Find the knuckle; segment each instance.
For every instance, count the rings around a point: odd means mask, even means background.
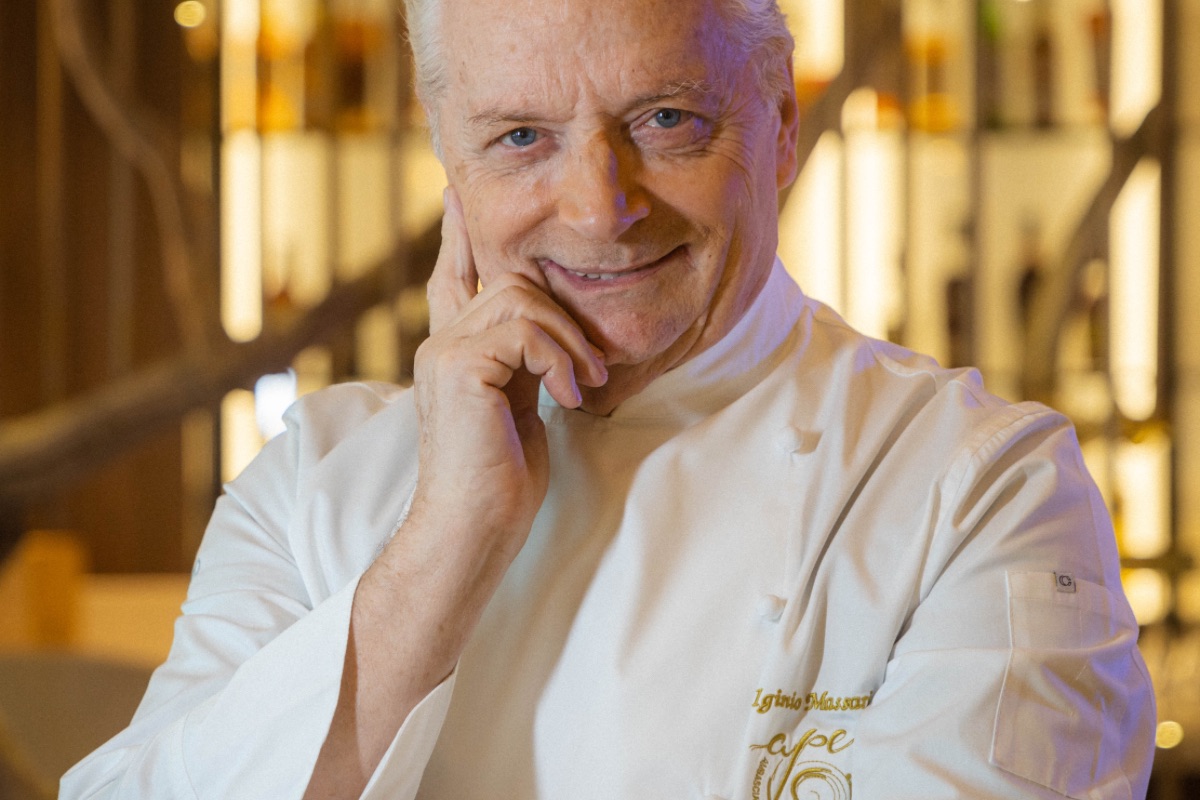
[[[439,369],[454,360],[451,348],[438,337],[429,337],[418,346],[414,358],[414,365],[428,368]]]
[[[437,346],[433,339],[427,339],[418,346],[414,355],[414,366],[419,370],[430,365],[430,364],[436,357]]]
[[[523,340],[540,339],[544,333],[540,327],[528,318],[521,317],[511,321],[511,325],[514,331]]]

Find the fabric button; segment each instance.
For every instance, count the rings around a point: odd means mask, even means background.
[[[765,595],[760,600],[758,604],[758,613],[765,621],[774,622],[778,622],[781,618],[786,605],[785,599],[775,595]]]

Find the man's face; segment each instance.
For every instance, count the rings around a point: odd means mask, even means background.
[[[544,287],[605,353],[606,362],[657,375],[718,341],[736,323],[768,277],[777,243],[777,192],[794,174],[794,98],[762,98],[746,55],[723,40],[721,18],[713,0],[444,0],[448,88],[431,109],[439,115],[445,168],[462,201],[477,268],[483,285],[504,272],[518,272]]]

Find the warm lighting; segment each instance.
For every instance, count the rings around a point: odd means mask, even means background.
[[[255,416],[258,431],[263,440],[269,439],[283,432],[286,428],[283,418],[285,412],[297,399],[297,379],[294,371],[288,370],[287,372],[270,374],[260,377],[256,383],[254,392]]]
[[[780,7],[787,17],[789,26],[795,40],[794,59],[795,76],[799,82],[811,80],[828,80],[841,71],[844,59],[843,3],[824,0],[780,0]]]
[[[844,131],[863,130],[875,130],[879,128],[879,95],[875,90],[868,88],[861,88],[852,92],[847,98],[842,110],[842,127]]]
[[[304,42],[312,36],[316,27],[319,3],[314,0],[259,0],[262,16],[268,19],[270,23],[271,35],[278,41],[271,43],[276,46],[302,47]]]
[[[1192,569],[1179,576],[1177,581],[1176,605],[1175,610],[1179,618],[1186,623],[1200,623],[1200,570]]]
[[[393,252],[396,226],[392,200],[394,172],[390,137],[384,135],[343,136],[338,145],[338,218],[336,222],[339,233],[340,250],[336,272],[340,279],[349,280],[359,276]],[[444,172],[434,185],[438,197],[445,182]]]
[[[257,84],[258,126],[261,132],[275,132],[293,130],[303,126],[306,115],[306,84],[313,76],[306,72],[305,50],[316,29],[318,8],[316,0],[260,0],[259,34],[256,48],[259,72]]]
[[[961,231],[962,221],[970,217],[971,199],[969,191],[970,157],[964,143],[955,137],[918,135],[910,137],[909,189],[906,269],[909,287],[928,287],[908,294],[908,316],[905,322],[905,344],[918,352],[929,354],[945,365],[951,361],[950,323],[946,287],[950,281],[962,276],[969,261]]]
[[[262,225],[263,247],[263,294],[268,300],[286,294],[289,301],[302,308],[311,307],[325,298],[332,282],[330,242],[330,183],[332,148],[324,136],[308,132],[271,133],[263,138],[263,208]]]
[[[1131,134],[1160,99],[1162,80],[1162,0],[1112,0],[1112,57],[1111,122],[1114,132],[1122,136]]]
[[[174,12],[174,19],[181,27],[190,28],[196,28],[203,24],[207,17],[207,10],[204,4],[196,0],[186,0],[177,5]]]
[[[1169,589],[1167,578],[1157,570],[1145,568],[1127,570],[1122,577],[1122,584],[1136,619],[1139,625],[1146,625],[1158,622],[1165,618],[1169,608]]]
[[[214,439],[216,421],[215,416],[208,408],[199,408],[185,413],[181,421],[180,449],[181,453],[181,476],[180,487],[182,491],[181,530],[185,551],[192,552],[197,548],[211,512],[212,489],[215,478],[214,461],[216,445]]]
[[[1121,499],[1121,546],[1123,555],[1138,558],[1153,558],[1163,555],[1170,546],[1170,443],[1164,432],[1155,429],[1141,433],[1137,441],[1121,443],[1117,452],[1116,477]]]
[[[226,333],[233,341],[243,342],[253,340],[261,333],[263,322],[262,297],[261,161],[258,138],[252,131],[238,131],[229,134],[222,152],[222,175],[221,212],[223,233],[221,267],[221,320]]]
[[[1103,499],[1108,507],[1112,509],[1112,495],[1113,469],[1110,444],[1109,440],[1099,437],[1093,437],[1081,441],[1081,451],[1086,468],[1100,492]]]
[[[1113,206],[1110,231],[1111,247],[1110,303],[1112,372],[1115,399],[1121,412],[1130,419],[1143,420],[1150,417],[1157,408],[1159,301],[1159,229],[1161,166],[1156,160],[1146,158],[1138,164]]]
[[[221,410],[221,467],[222,481],[226,482],[235,479],[260,451],[263,442],[256,423],[255,396],[251,391],[239,389],[228,393],[222,401]]]
[[[363,314],[356,326],[356,364],[358,373],[363,379],[396,382],[399,378],[399,336],[397,328],[397,317],[389,303],[375,307]]]
[[[398,160],[398,167],[401,177],[401,196],[404,200],[399,209],[403,231],[409,238],[415,238],[442,214],[442,190],[446,183],[445,171],[431,148],[427,135],[423,130],[402,138]]]
[[[333,380],[333,355],[327,347],[313,346],[301,351],[293,361],[297,382],[297,395],[301,396],[329,386]]]
[[[1155,742],[1156,746],[1160,749],[1170,749],[1179,745],[1182,741],[1184,737],[1184,733],[1182,725],[1174,721],[1169,720],[1159,723],[1156,729]]]
[[[903,319],[903,311],[900,268],[903,224],[901,220],[904,147],[898,132],[846,128],[846,275],[845,314],[850,324],[870,336],[886,339],[890,329]],[[851,94],[842,117],[848,122],[863,123],[876,121],[877,97],[873,90]]]
[[[221,56],[221,125],[225,131],[252,129],[257,125],[258,89],[258,62],[257,41],[260,24],[258,0],[242,0],[238,2],[224,4],[221,16],[222,37]]]
[[[824,302],[839,310],[843,309],[841,181],[843,144],[838,134],[827,132],[822,135],[800,174],[782,211],[779,229],[779,253],[788,270],[806,294]]]

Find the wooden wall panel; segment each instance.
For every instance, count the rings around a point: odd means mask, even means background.
[[[143,184],[135,175],[132,192],[111,192],[115,154],[64,76],[62,112],[63,196],[59,244],[66,264],[66,333],[63,353],[49,353],[36,335],[45,315],[38,309],[45,264],[39,262],[38,229],[37,14],[45,12],[50,3],[5,0],[0,10],[0,224],[0,417],[29,411],[48,400],[40,376],[47,358],[61,358],[69,397],[106,382],[116,370],[171,357],[180,344],[164,291],[153,211]],[[93,566],[97,571],[171,571],[188,569],[192,555],[181,543],[181,458],[178,429],[170,429],[66,490],[24,508],[26,527],[61,527],[79,531],[87,541]],[[99,65],[111,64],[106,44],[110,13],[122,5],[133,10],[133,101],[155,121],[157,141],[173,165],[178,163],[181,36],[171,16],[172,5],[150,0],[81,4],[87,29],[101,49],[95,55]],[[110,308],[109,265],[115,254],[132,260],[132,292],[124,307]],[[132,323],[133,336],[129,365],[113,364],[108,341],[119,317]],[[112,225],[113,214],[124,214],[130,225]],[[114,242],[112,231],[127,232]]]

